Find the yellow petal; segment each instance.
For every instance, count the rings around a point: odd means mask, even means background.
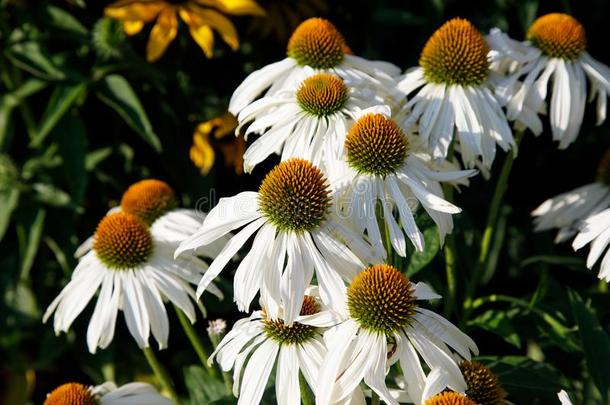
[[[189,12],[192,21],[196,21],[198,25],[205,25],[209,26],[218,32],[226,43],[234,50],[239,49],[239,43],[237,31],[231,21],[218,12],[208,9],[203,9],[196,7],[190,7]]]
[[[156,23],[151,31],[147,47],[147,60],[150,62],[157,60],[161,57],[172,40],[176,37],[178,25],[177,17],[174,8],[170,7],[167,7],[160,13]]]
[[[207,25],[204,24],[201,18],[185,9],[180,9],[180,15],[184,22],[188,25],[191,35],[198,45],[200,46],[207,58],[213,58],[214,42],[213,30]]]
[[[157,16],[167,5],[162,1],[120,1],[105,8],[104,12],[106,16],[114,19],[126,21],[140,21],[144,23],[153,21]]]
[[[123,21],[122,25],[125,33],[130,36],[135,35],[141,31],[142,30],[144,26],[144,22],[140,21]]]
[[[214,131],[214,136],[216,139],[220,139],[230,134],[233,135],[236,128],[238,124],[236,117],[231,113],[227,111],[222,115],[214,119],[215,123],[217,126],[215,133]]]
[[[209,142],[209,135],[213,127],[211,121],[208,121],[199,125],[196,130],[193,136],[193,144],[190,149],[190,158],[195,165],[195,166],[199,168],[203,174],[208,174],[212,167],[215,161],[215,153],[213,148]]]
[[[197,3],[202,5],[216,8],[226,13],[236,15],[256,15],[260,16],[265,15],[265,11],[253,0],[193,0]]]

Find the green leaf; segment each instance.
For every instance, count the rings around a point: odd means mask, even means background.
[[[22,100],[39,91],[46,87],[48,83],[35,78],[33,78],[26,81],[16,89],[1,96],[0,97],[0,149],[3,150],[7,148],[7,135],[14,124],[14,120],[11,120],[12,114],[14,110]]]
[[[53,132],[53,137],[58,140],[59,153],[63,160],[62,168],[63,172],[71,191],[71,200],[76,204],[80,203],[84,195],[88,179],[88,175],[85,165],[86,143],[86,130],[83,120],[79,117],[69,115],[63,118]]]
[[[17,226],[17,232],[19,243],[19,248],[21,263],[21,279],[23,280],[27,279],[35,258],[40,243],[46,215],[46,210],[43,208],[38,208],[37,212],[31,211],[24,217],[19,219]]]
[[[12,117],[15,106],[6,96],[0,96],[0,150],[7,150],[7,139],[10,139],[14,130],[14,120],[12,120]]]
[[[91,171],[96,168],[98,164],[99,164],[112,154],[112,148],[107,147],[105,148],[101,148],[93,151],[87,154],[85,160],[85,167],[87,171]]]
[[[100,99],[116,111],[132,129],[142,136],[143,139],[157,151],[161,151],[161,144],[158,137],[154,132],[151,124],[141,104],[139,99],[131,86],[123,76],[117,75],[109,75],[102,80],[101,85],[97,94]]]
[[[521,348],[521,340],[518,333],[513,324],[514,317],[519,313],[519,309],[513,309],[508,311],[502,310],[489,310],[468,322],[470,326],[475,326],[499,336],[508,343],[518,348]]]
[[[5,95],[10,101],[12,105],[17,105],[24,99],[40,91],[48,86],[48,82],[40,80],[36,78],[31,78],[24,82],[17,88],[10,92]]]
[[[17,205],[19,198],[20,193],[18,187],[14,187],[10,189],[4,190],[0,193],[0,242],[5,234],[8,228],[12,214]]]
[[[588,370],[599,391],[606,402],[610,397],[610,373],[607,371],[610,366],[610,339],[600,324],[593,310],[587,305],[583,301],[577,292],[568,289],[568,295],[571,305],[573,314],[578,328],[579,334],[583,349]]]
[[[38,77],[49,80],[61,80],[65,79],[65,75],[61,68],[55,64],[49,54],[35,41],[26,41],[13,44],[7,51],[7,55],[11,62],[20,68]]]
[[[440,249],[440,241],[437,228],[434,226],[428,226],[423,232],[425,247],[424,251],[420,252],[415,251],[410,255],[406,271],[406,276],[411,277],[420,271],[432,261]]]
[[[553,367],[545,363],[537,362],[529,358],[521,356],[484,356],[476,359],[491,369],[499,378],[503,387],[509,394],[511,400],[517,403],[534,403],[533,399],[542,397],[556,400],[556,393],[566,387],[561,383],[562,377]],[[525,401],[516,399],[528,399]]]
[[[42,10],[43,16],[45,20],[45,23],[52,27],[60,30],[67,31],[73,34],[84,37],[88,34],[87,30],[76,18],[66,11],[58,7],[51,5],[45,5]]]
[[[5,293],[4,299],[8,307],[21,317],[30,322],[35,321],[40,317],[39,310],[35,296],[31,288],[23,282],[19,282],[16,286],[9,288]]]
[[[188,390],[192,404],[204,404],[221,399],[226,395],[226,389],[223,382],[217,379],[210,377],[206,370],[199,366],[190,366],[183,369],[184,374],[185,384]]]
[[[571,268],[579,268],[584,269],[586,268],[584,259],[572,256],[543,255],[537,255],[525,259],[521,262],[520,267],[525,267],[529,265],[538,264],[548,264],[568,267]]]
[[[35,194],[36,199],[41,202],[48,205],[56,207],[64,207],[70,205],[71,201],[70,195],[59,189],[53,185],[44,183],[35,183],[31,186]]]
[[[46,137],[53,129],[68,110],[84,93],[87,87],[85,83],[80,82],[73,84],[61,84],[56,86],[52,94],[42,117],[36,138],[31,141],[31,146],[36,147],[40,146],[43,141]]]

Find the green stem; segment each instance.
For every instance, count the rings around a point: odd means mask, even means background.
[[[169,395],[172,400],[177,404],[179,403],[177,394],[174,390],[172,380],[164,366],[162,365],[150,347],[146,347],[142,349],[142,350],[150,366],[164,391]]]
[[[371,400],[371,405],[378,405],[380,404],[380,400],[379,396],[376,392],[372,391]]]
[[[31,140],[37,136],[37,125],[29,105],[26,100],[20,99],[17,104],[21,114],[27,132]],[[19,82],[18,78],[11,76],[9,66],[5,62],[3,57],[0,57],[0,72],[2,72],[0,76],[8,91],[15,90],[19,86]]]
[[[215,377],[219,375],[216,369],[208,364],[208,359],[209,357],[201,340],[197,334],[193,326],[190,321],[186,316],[183,311],[176,307],[174,307],[179,319],[182,326],[185,332],[199,359],[204,367],[208,372],[208,374]]]
[[[517,149],[524,135],[524,131],[517,131],[515,135],[516,146],[512,151],[508,153],[505,159],[495,188],[482,239],[481,241],[480,254],[467,290],[467,299],[465,303],[469,303],[471,300],[482,273],[488,260],[495,227],[497,223],[499,213],[503,198],[507,189],[508,181],[513,164],[518,152]]]
[[[227,372],[221,370],[221,372],[226,391],[228,395],[232,395],[233,387],[233,381],[231,375]],[[225,334],[220,335],[212,333],[207,333],[211,341],[215,351],[221,341],[221,337]]]
[[[453,310],[454,303],[456,299],[457,283],[457,259],[455,239],[453,233],[446,236],[444,247],[445,266],[447,283],[447,296],[444,300],[444,316],[448,318]],[[454,202],[454,190],[452,184],[444,184],[443,189],[444,199],[450,202]],[[454,146],[452,142],[447,157],[448,160],[452,160],[454,153]]]
[[[445,303],[444,312],[445,317],[449,317],[453,310],[453,306],[456,298],[457,282],[456,250],[454,235],[447,235],[444,248],[445,263],[447,283],[447,296],[443,303]]]
[[[313,403],[312,397],[308,388],[307,382],[301,373],[299,373],[299,384],[300,388],[301,398],[302,405],[313,405],[314,401]]]
[[[394,253],[388,224],[384,215],[384,211],[381,205],[382,204],[379,200],[376,204],[376,208],[377,222],[380,229],[382,233],[382,242],[387,254],[386,263],[394,266],[398,268],[398,263],[394,259]]]

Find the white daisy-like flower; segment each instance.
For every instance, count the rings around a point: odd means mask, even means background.
[[[554,243],[564,242],[577,234],[572,245],[575,251],[593,241],[587,260],[587,267],[592,268],[606,248],[610,240],[610,150],[605,153],[599,164],[596,181],[549,199],[545,201],[532,212],[536,231],[543,231],[558,228],[558,232]],[[605,254],[598,277],[610,282],[610,254]]]
[[[406,256],[406,235],[418,252],[424,250],[424,238],[415,221],[413,213],[420,203],[437,225],[441,240],[452,231],[453,225],[452,214],[462,212],[459,208],[444,199],[440,181],[449,181],[458,182],[477,173],[473,170],[455,171],[439,171],[432,169],[430,165],[413,146],[402,129],[390,117],[390,109],[383,107],[375,107],[363,111],[346,136],[345,145],[347,159],[343,166],[343,180],[337,180],[338,203],[344,216],[354,223],[361,232],[366,232],[378,255],[384,257],[386,253],[382,241],[378,218],[386,223],[390,233],[392,246],[399,255]],[[378,212],[377,202],[381,204],[382,212]],[[398,212],[399,222],[394,215],[394,211]]]
[[[401,126],[410,131],[416,126],[420,137],[427,143],[433,156],[438,159],[446,159],[452,140],[465,165],[470,168],[474,167],[478,157],[482,160],[483,165],[487,168],[491,167],[496,154],[496,144],[506,151],[516,145],[505,115],[494,93],[489,79],[490,63],[490,54],[489,47],[480,32],[467,20],[454,18],[443,25],[431,36],[421,53],[418,67],[408,70],[399,81],[398,88],[410,98],[399,114]]]
[[[301,373],[314,393],[319,380],[319,367],[326,353],[322,337],[323,329],[318,327],[318,323],[328,323],[333,315],[317,297],[317,287],[309,288],[302,302],[300,313],[291,325],[287,325],[281,318],[274,320],[268,318],[265,309],[253,312],[251,316],[237,321],[230,332],[225,336],[210,358],[210,362],[215,361],[219,363],[224,372],[233,369],[233,393],[238,399],[238,404],[259,404],[272,370],[276,369],[275,383],[277,403],[283,405],[299,405],[301,400],[299,373]]]
[[[337,313],[341,321],[325,333],[327,353],[322,363],[316,395],[316,405],[326,405],[341,400],[354,390],[362,380],[387,403],[394,405],[398,403],[386,386],[385,379],[388,367],[398,360],[408,389],[415,386],[421,393],[425,384],[425,376],[419,357],[432,369],[441,369],[445,374],[447,388],[463,393],[467,387],[451,348],[462,358],[470,360],[470,352],[479,353],[476,345],[471,339],[443,317],[418,305],[416,301],[441,298],[424,283],[414,284],[394,267],[383,264],[366,268],[355,277],[347,291],[347,310]]]
[[[364,263],[371,263],[378,259],[372,255],[372,248],[363,240],[361,235],[342,224],[340,219],[331,211],[332,205],[331,191],[322,172],[306,160],[295,158],[280,163],[268,173],[257,192],[243,192],[233,197],[221,199],[216,207],[210,211],[199,231],[180,245],[176,252],[176,256],[208,244],[237,228],[245,227],[231,238],[199,283],[197,293],[201,294],[251,236],[256,233],[252,246],[236,270],[234,281],[234,299],[240,311],[247,311],[251,302],[260,289],[262,302],[271,319],[278,319],[280,302],[285,310],[285,321],[289,324],[295,320],[301,308],[306,286],[310,284],[315,270],[322,300],[333,308],[342,308],[345,304],[342,298],[345,290],[344,282],[352,279],[362,268]]]
[[[200,227],[206,214],[194,209],[180,208],[176,193],[166,182],[156,179],[145,179],[132,184],[122,195],[120,205],[111,209],[108,213],[126,212],[137,216],[150,226],[150,231],[154,237],[167,243],[177,245],[185,239],[195,233]],[[200,255],[209,258],[215,258],[229,238],[223,238],[199,251]],[[80,257],[92,248],[94,240],[91,236],[76,251],[75,256]]]
[[[106,348],[113,339],[118,311],[123,311],[128,329],[140,348],[149,347],[149,338],[151,331],[161,349],[167,347],[169,331],[169,321],[163,301],[169,301],[181,309],[193,323],[196,319],[195,308],[191,300],[198,301],[191,285],[199,282],[208,265],[194,255],[186,255],[176,262],[173,257],[176,245],[154,235],[145,222],[137,216],[122,211],[109,214],[103,218],[98,225],[89,247],[85,248],[69,282],[50,305],[42,318],[45,323],[54,312],[54,328],[56,333],[67,332],[74,320],[83,310],[99,289],[100,293],[88,326],[87,341],[90,352],[95,353],[97,347]],[[214,285],[210,285],[209,291],[222,299],[222,292]]]
[[[508,119],[520,121],[536,134],[541,134],[543,127],[537,113],[545,110],[549,83],[552,82],[548,96],[550,100],[550,123],[554,140],[559,142],[559,149],[565,149],[577,138],[583,119],[587,94],[587,78],[590,84],[589,100],[597,99],[597,125],[601,124],[606,118],[607,97],[610,90],[610,69],[593,58],[586,50],[586,34],[583,26],[571,16],[559,13],[553,13],[537,18],[527,32],[527,41],[519,42],[512,40],[497,29],[491,31],[489,38],[491,45],[506,59],[498,64],[501,73],[508,75],[499,81],[496,92],[506,105]]]
[[[369,83],[379,92],[385,96],[393,96],[395,85],[394,78],[400,74],[400,70],[391,63],[376,61],[370,61],[352,54],[343,36],[330,21],[320,18],[311,18],[301,23],[295,30],[288,43],[287,50],[287,58],[280,61],[266,66],[250,74],[234,92],[230,101],[229,111],[236,116],[251,103],[261,95],[271,96],[295,84],[304,69],[309,68],[334,74],[345,80],[352,80]]]
[[[158,393],[154,387],[149,384],[137,382],[131,383],[118,387],[112,382],[107,382],[97,386],[87,386],[77,383],[67,383],[58,387],[48,394],[43,405],[134,405],[138,404],[155,405],[174,405],[174,402]]]
[[[332,73],[321,72],[317,73],[306,65],[298,76],[297,82],[271,96],[267,96],[255,101],[240,112],[238,118],[239,124],[237,132],[241,126],[248,124],[246,135],[257,133],[262,135],[249,146],[244,155],[244,167],[248,173],[253,167],[275,152],[281,154],[282,161],[296,156],[305,159],[320,167],[327,161],[327,165],[342,157],[345,135],[357,112],[381,100],[372,90],[368,90],[365,83],[342,78]]]
[[[577,188],[549,199],[544,202],[532,212],[536,231],[544,231],[556,228],[559,230],[555,239],[555,243],[560,243],[566,241],[577,233],[580,226],[581,222],[595,215],[610,206],[610,186],[600,181],[596,181]]]

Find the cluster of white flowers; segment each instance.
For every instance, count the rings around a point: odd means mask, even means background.
[[[524,43],[513,40],[495,28],[486,39],[468,20],[456,18],[439,27],[423,48],[418,66],[402,74],[395,65],[354,56],[339,31],[329,21],[315,17],[302,23],[288,41],[287,58],[251,73],[233,94],[229,108],[239,121],[238,130],[256,138],[243,155],[246,172],[276,153],[282,160],[265,177],[257,193],[250,190],[220,201],[207,216],[178,208],[175,194],[163,181],[146,180],[127,189],[120,206],[101,220],[94,236],[79,249],[80,261],[70,282],[45,313],[45,320],[55,311],[55,331],[66,331],[99,289],[99,295],[86,337],[91,353],[112,341],[118,311],[123,310],[127,326],[140,347],[148,347],[150,332],[162,348],[167,346],[169,327],[164,302],[169,300],[195,322],[194,304],[205,291],[223,296],[213,282],[245,246],[249,246],[233,276],[233,298],[239,310],[247,313],[258,295],[261,308],[233,325],[210,357],[225,371],[233,370],[233,390],[240,404],[259,404],[274,368],[278,404],[299,404],[303,382],[314,393],[317,405],[362,403],[371,390],[385,402],[477,404],[467,393],[469,367],[484,367],[471,362],[471,354],[478,354],[476,343],[446,319],[421,305],[441,297],[428,284],[410,281],[389,258],[406,256],[409,242],[417,252],[425,249],[424,238],[414,217],[420,206],[435,223],[441,240],[453,230],[453,217],[461,209],[446,199],[442,188],[463,185],[478,171],[488,172],[496,156],[496,144],[506,151],[518,148],[509,119],[519,131],[529,127],[536,135],[543,130],[539,114],[546,112],[547,86],[552,79],[550,123],[554,137],[564,149],[576,138],[583,118],[588,76],[600,123],[604,119],[610,83],[610,71],[586,53],[583,27],[571,17],[555,13],[535,20]],[[603,164],[598,182],[546,202],[534,212],[539,230],[560,226],[560,241],[579,231],[574,243],[576,249],[593,240],[589,262],[592,266],[610,241],[610,163]],[[605,255],[600,276],[610,280],[610,254]],[[397,381],[388,388],[387,373],[397,363]],[[505,394],[496,386],[494,394],[501,403]],[[197,255],[211,258],[209,267]]]

